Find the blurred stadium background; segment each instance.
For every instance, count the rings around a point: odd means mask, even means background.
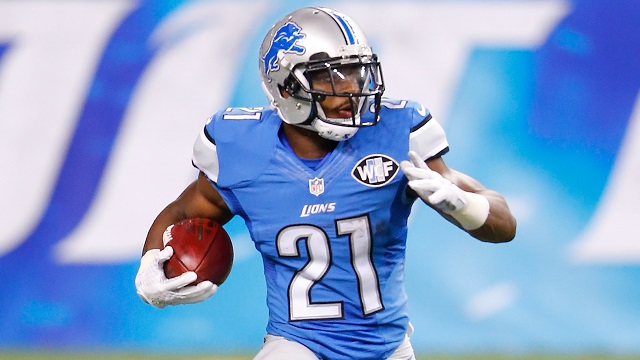
[[[322,1],[348,14],[361,24],[382,60],[388,96],[422,101],[445,126],[452,148],[445,161],[504,194],[520,222],[515,242],[498,246],[476,242],[418,204],[412,217],[406,277],[417,353],[435,360],[441,355],[490,354],[467,359],[558,359],[535,354],[562,354],[567,359],[640,358],[640,238],[635,227],[640,219],[640,65],[640,3],[636,0],[378,1]],[[197,175],[190,164],[191,144],[207,117],[221,107],[267,105],[258,82],[257,49],[267,29],[280,17],[297,7],[320,4],[308,1],[187,1],[118,0],[92,1],[0,1],[0,254],[0,351],[6,359],[59,358],[107,359],[86,354],[116,353],[119,359],[163,358],[158,354],[250,355],[259,350],[266,322],[261,262],[241,222],[235,220],[226,226],[234,241],[236,256],[233,272],[215,297],[201,304],[157,310],[139,301],[133,283],[143,240],[154,215]]]

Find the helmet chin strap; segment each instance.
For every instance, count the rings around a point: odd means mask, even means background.
[[[342,122],[341,120],[347,121],[353,119],[335,119],[327,118],[321,106],[318,101],[314,101],[313,100],[309,118],[305,121],[301,123],[293,124],[292,125],[318,133],[323,138],[334,141],[343,141],[349,139],[358,131],[357,127],[342,126],[330,123],[330,122],[322,120],[321,116],[328,120],[332,120],[336,123]],[[359,119],[359,114],[355,115],[357,122]]]
[[[313,122],[313,127],[316,132],[322,137],[329,140],[338,141],[342,141],[350,139],[360,128],[354,127],[348,127],[331,124],[321,120],[322,119],[315,119]]]
[[[311,125],[293,124],[291,125],[311,131],[316,133],[321,137],[327,140],[335,141],[337,142],[347,140],[354,136],[359,129],[360,128],[355,127],[345,127],[326,123],[320,119],[317,118],[313,120]]]
[[[350,127],[337,125],[329,123],[317,117],[304,123],[298,124],[292,124],[295,126],[312,131],[316,133],[321,137],[328,140],[337,141],[342,141],[350,139],[359,129],[358,127]]]

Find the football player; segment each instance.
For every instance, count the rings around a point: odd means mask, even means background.
[[[259,66],[262,85],[272,108],[231,108],[212,115],[195,142],[192,162],[200,171],[199,177],[157,216],[148,233],[136,282],[137,292],[145,302],[157,307],[202,301],[216,293],[217,286],[207,281],[191,286],[196,276],[191,271],[167,280],[161,266],[173,254],[170,246],[162,250],[162,234],[169,225],[187,218],[206,217],[224,224],[236,215],[243,218],[264,264],[269,314],[265,343],[255,359],[271,360],[294,359],[414,359],[403,278],[408,219],[413,202],[419,198],[448,220],[481,241],[498,243],[513,240],[517,224],[503,197],[467,175],[449,168],[441,157],[450,149],[443,129],[425,107],[412,101],[383,98],[384,84],[380,63],[359,26],[350,17],[329,8],[307,7],[283,17],[267,34],[260,49]]]

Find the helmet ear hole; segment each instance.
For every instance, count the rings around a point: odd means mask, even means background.
[[[284,89],[290,96],[294,96],[301,88],[301,86],[293,77],[291,73],[283,82],[283,85]]]

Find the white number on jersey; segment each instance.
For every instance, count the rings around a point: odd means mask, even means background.
[[[283,257],[300,257],[297,247],[298,240],[304,240],[307,249],[309,260],[304,267],[295,273],[289,285],[289,316],[291,321],[321,319],[338,319],[343,317],[343,305],[342,301],[319,303],[312,303],[310,293],[313,286],[322,279],[329,269],[332,262],[331,251],[327,234],[321,228],[311,225],[292,225],[282,230],[279,234],[277,240],[278,254]],[[351,262],[355,272],[363,312],[365,316],[384,309],[380,294],[377,273],[373,264],[371,250],[372,240],[369,220],[366,215],[354,218],[336,220],[336,227],[339,235],[348,235],[351,254]]]
[[[227,108],[225,112],[222,117],[225,120],[260,120],[262,115],[263,107],[255,107],[251,108],[245,107],[239,107],[237,108]]]

